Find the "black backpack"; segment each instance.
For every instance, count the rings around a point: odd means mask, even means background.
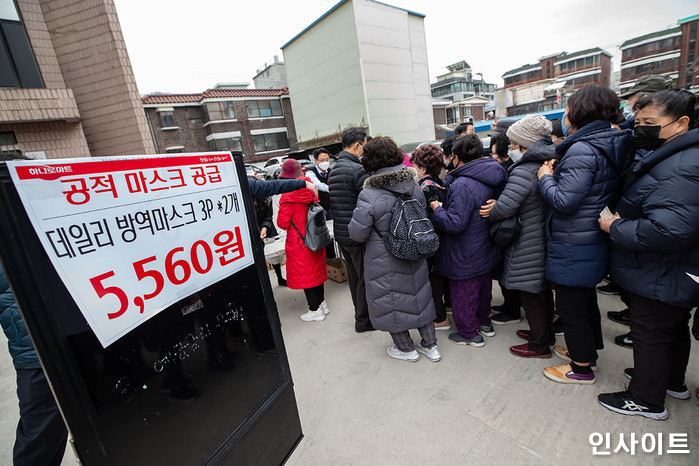
[[[307,214],[306,235],[303,236],[292,220],[291,223],[294,228],[302,239],[305,246],[312,251],[318,251],[325,248],[332,242],[332,238],[327,227],[325,211],[317,201],[309,205],[309,209]]]
[[[392,209],[392,216],[388,234],[384,235],[374,226],[372,226],[379,236],[384,242],[390,254],[400,259],[414,261],[433,256],[439,247],[439,240],[431,222],[427,217],[425,208],[419,201],[410,195],[402,194],[389,191],[397,198]]]

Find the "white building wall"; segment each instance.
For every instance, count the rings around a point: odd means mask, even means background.
[[[399,144],[416,141],[431,140],[435,137],[423,18],[409,14],[405,11],[368,0],[353,0],[357,29],[358,42],[367,100],[369,129],[371,134],[390,136]]]
[[[360,66],[358,42],[352,2],[346,2],[320,21],[283,49],[291,102],[293,110],[298,142],[336,133],[339,125],[342,129],[349,125],[358,125],[366,119],[364,91]]]
[[[349,125],[359,125],[363,122],[369,129],[370,134],[392,136],[398,144],[434,139],[435,135],[423,18],[393,7],[369,0],[352,0],[343,3],[283,49],[290,95],[299,142],[333,134]]]

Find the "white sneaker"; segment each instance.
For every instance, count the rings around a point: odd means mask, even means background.
[[[419,353],[415,350],[408,352],[404,352],[400,350],[395,346],[388,347],[387,350],[388,355],[395,359],[404,360],[411,362],[417,362],[419,358]]]
[[[300,316],[301,320],[308,322],[316,321],[317,322],[323,321],[325,320],[325,316],[322,309],[320,307],[318,310],[314,311],[310,311],[310,310],[304,314]]]
[[[330,312],[326,302],[324,300],[320,305],[320,309],[321,309],[324,315],[326,315]]]
[[[424,355],[433,362],[437,362],[441,360],[441,355],[438,349],[436,344],[431,348],[429,349],[422,346],[421,342],[417,342],[415,346],[416,346],[416,351]]]

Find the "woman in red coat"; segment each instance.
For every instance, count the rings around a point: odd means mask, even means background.
[[[327,279],[326,257],[324,249],[317,251],[312,251],[305,246],[301,235],[305,235],[308,210],[311,203],[318,202],[318,196],[306,188],[281,195],[277,223],[279,227],[287,231],[287,236],[285,245],[287,276],[287,286],[292,289],[303,289],[308,303],[309,311],[299,317],[306,322],[325,320],[325,316],[329,311],[324,299],[324,283]],[[304,177],[300,163],[294,159],[288,159],[283,163],[280,178],[310,180]]]

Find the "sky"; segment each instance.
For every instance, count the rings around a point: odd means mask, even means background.
[[[675,26],[678,19],[699,14],[699,4],[694,0],[494,0],[384,0],[388,4],[424,14],[430,79],[434,83],[438,75],[446,73],[446,65],[464,60],[488,82],[502,85],[502,73],[529,63],[536,63],[540,57],[563,51],[570,53],[598,46],[615,55],[618,69],[618,46],[627,39]],[[139,90],[142,95],[155,92],[174,93],[200,93],[220,82],[248,82],[253,88],[252,77],[276,56],[283,60],[282,46],[336,4],[338,0],[198,0],[194,2],[174,2],[170,0],[114,0]]]

